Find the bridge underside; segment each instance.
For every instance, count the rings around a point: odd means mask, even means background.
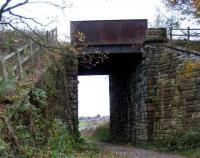
[[[138,139],[146,139],[147,135],[145,121],[146,116],[145,115],[145,98],[146,92],[145,87],[144,72],[141,66],[143,61],[141,52],[133,53],[111,53],[108,57],[103,63],[99,64],[95,67],[88,69],[83,66],[79,65],[79,75],[109,75],[110,105],[110,129],[111,135],[114,141],[121,142],[134,142]],[[140,138],[135,138],[136,135],[140,135]],[[137,111],[137,113],[134,112]]]
[[[105,58],[103,62],[95,66],[87,67],[83,65],[80,64],[78,70],[78,74],[81,75],[109,75],[117,73],[130,73],[130,72],[138,63],[141,59],[142,58],[142,54],[140,53],[111,53],[113,54],[109,54],[105,55],[109,58]],[[98,56],[97,54],[96,56]]]

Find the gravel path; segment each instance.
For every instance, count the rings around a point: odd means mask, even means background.
[[[102,143],[94,143],[96,144],[105,150],[112,150],[114,152],[124,156],[127,158],[186,158],[186,157],[175,155],[163,153],[161,153],[153,151],[147,150],[136,148],[130,147],[126,147],[115,145],[108,144]]]

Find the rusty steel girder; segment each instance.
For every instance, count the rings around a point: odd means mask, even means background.
[[[70,25],[71,43],[78,45],[96,46],[99,45],[127,45],[131,44],[131,45],[143,43],[145,36],[147,28],[147,20],[145,19],[139,19],[137,20],[108,20],[88,21],[72,21],[71,20]]]

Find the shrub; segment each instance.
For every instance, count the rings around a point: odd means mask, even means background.
[[[98,141],[103,142],[109,142],[110,140],[110,128],[109,128],[110,126],[109,122],[105,122],[101,124],[94,128],[87,128],[81,131],[82,135],[85,139]]]
[[[8,79],[10,80],[2,81],[0,83],[0,102],[5,101],[7,99],[7,95],[9,95],[9,93],[10,93],[14,90],[16,86],[16,82],[15,79]]]
[[[175,151],[182,151],[187,149],[191,149],[195,148],[200,147],[200,128],[189,128],[189,129],[183,132],[178,133],[161,141],[159,141],[159,144],[165,148],[166,150]]]

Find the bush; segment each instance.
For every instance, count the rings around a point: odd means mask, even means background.
[[[0,157],[7,158],[17,157],[16,154],[18,154],[20,158],[25,157],[46,157],[55,158],[60,157],[67,158],[71,158],[75,148],[80,144],[79,139],[69,133],[69,131],[65,123],[61,119],[57,118],[51,113],[46,109],[50,107],[49,106],[47,100],[46,93],[44,90],[37,88],[33,88],[29,94],[27,88],[27,84],[21,84],[16,88],[20,91],[14,95],[20,99],[20,101],[13,102],[17,105],[12,107],[13,103],[7,106],[7,103],[4,110],[1,110],[0,117],[1,115],[0,124],[0,133],[1,131],[0,140]],[[23,92],[23,95],[26,91],[29,95],[23,97],[19,97]],[[3,86],[0,88],[4,87],[13,88],[9,85]]]
[[[110,127],[109,122],[105,122],[94,128],[87,128],[81,131],[82,136],[86,139],[91,140],[103,142],[109,142],[110,140]]]
[[[8,94],[14,91],[12,90],[14,90],[16,86],[16,82],[15,79],[9,79],[5,81],[1,81],[0,84],[0,102],[5,101],[7,99],[7,95],[10,95]]]
[[[110,141],[110,134],[109,123],[105,123],[105,124],[99,127],[97,127],[96,132],[94,134],[94,138],[99,141],[106,142]]]
[[[189,149],[192,149],[200,147],[200,128],[189,128],[189,129],[183,132],[178,133],[170,137],[163,140],[159,141],[159,144],[165,148],[166,150],[175,151],[181,151]]]

